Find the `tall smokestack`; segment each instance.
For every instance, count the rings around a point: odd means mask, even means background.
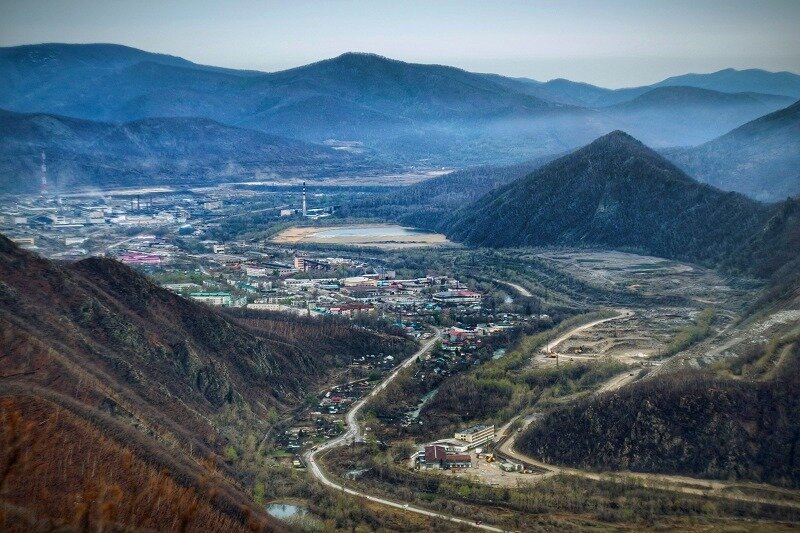
[[[307,217],[307,207],[306,190],[306,186],[305,182],[303,182],[302,193],[302,213],[303,217]]]
[[[48,190],[47,179],[47,175],[46,156],[43,150],[41,153],[41,195],[46,197]]]

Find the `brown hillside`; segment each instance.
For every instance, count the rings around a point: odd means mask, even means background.
[[[96,481],[85,473],[89,465],[114,464],[124,452],[134,454],[137,471],[134,481],[120,488],[125,494],[164,476],[181,491],[191,486],[202,494],[202,473],[196,466],[202,459],[219,455],[227,445],[248,434],[260,436],[267,430],[267,416],[273,406],[280,412],[297,406],[308,391],[316,389],[332,367],[350,362],[350,357],[372,351],[394,352],[409,348],[406,339],[352,328],[344,322],[262,314],[235,316],[189,301],[160,288],[130,268],[108,259],[95,258],[73,263],[54,263],[22,250],[0,234],[0,393],[11,400],[9,410],[22,409],[22,419],[42,423],[69,407],[70,415],[47,432],[36,426],[43,457],[58,457],[62,449],[78,446],[81,462],[34,468],[33,486],[50,485],[59,478],[74,480],[80,491]],[[241,520],[243,493],[230,484],[232,494],[228,512],[209,510],[209,524],[226,524],[228,520]],[[73,509],[59,506],[58,501],[76,501],[48,493],[57,519],[71,518]],[[130,438],[120,438],[122,429],[143,439],[138,452],[130,450]],[[34,503],[32,491],[11,501]],[[111,487],[119,482],[117,476],[96,480]],[[16,494],[23,477],[17,477],[14,485],[4,489]],[[221,464],[222,476],[235,477],[229,466]],[[40,508],[28,509],[39,519]],[[194,502],[195,494],[180,497]],[[83,434],[98,436],[84,439],[76,437]]]

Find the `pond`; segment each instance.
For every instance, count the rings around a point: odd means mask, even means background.
[[[322,244],[340,244],[360,246],[374,246],[388,248],[395,248],[429,246],[437,246],[450,244],[444,235],[399,225],[385,224],[360,224],[345,226],[306,226],[289,228],[272,237],[273,242],[284,244],[311,243]]]
[[[266,505],[266,511],[272,516],[281,520],[285,520],[298,517],[302,517],[308,514],[308,510],[304,507],[297,505],[286,503],[281,503],[279,502]]]
[[[387,225],[385,226],[368,226],[340,227],[322,230],[312,234],[315,238],[360,237],[386,237],[409,236],[416,236],[425,232],[412,228],[394,225]]]

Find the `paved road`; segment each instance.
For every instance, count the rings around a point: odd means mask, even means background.
[[[400,371],[411,365],[422,355],[431,349],[441,336],[441,331],[437,329],[434,337],[423,345],[419,350],[400,365],[382,382],[367,395],[353,405],[346,415],[347,430],[340,436],[305,454],[305,459],[311,473],[316,478],[324,485],[350,495],[361,497],[374,502],[406,511],[470,526],[488,531],[502,532],[507,530],[484,524],[479,524],[474,521],[445,514],[410,505],[402,502],[368,494],[348,488],[331,480],[321,468],[317,459],[321,453],[334,448],[348,445],[354,440],[363,436],[362,431],[357,420],[358,414],[368,400],[382,391],[396,378]]]

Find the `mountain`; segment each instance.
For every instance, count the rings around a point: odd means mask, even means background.
[[[34,192],[38,181],[41,152],[46,154],[50,178],[63,190],[78,186],[134,185],[234,179],[260,174],[292,172],[316,175],[357,168],[365,163],[363,158],[327,147],[221,124],[205,118],[154,118],[119,124],[96,122],[45,114],[20,114],[0,110],[0,191]]]
[[[561,78],[543,82],[534,82],[523,79],[516,85],[517,89],[546,100],[562,103],[562,104],[594,108],[600,108],[626,102],[652,89],[648,86],[617,89],[609,89],[582,82],[577,82]]]
[[[616,131],[493,192],[459,211],[443,225],[450,238],[480,246],[588,245],[633,249],[660,256],[715,262],[725,258],[745,239],[762,227],[769,215],[767,207],[735,193],[726,193],[695,181],[658,154],[627,134]]]
[[[759,116],[789,105],[784,96],[754,94],[737,97],[742,101],[723,103],[718,95],[705,94],[706,102],[686,96],[665,100],[652,96],[633,104],[654,87],[611,90],[563,80],[545,82],[469,72],[454,67],[408,63],[371,54],[351,53],[280,72],[267,73],[208,67],[177,58],[114,45],[41,44],[0,49],[0,107],[19,113],[42,113],[110,123],[123,123],[150,118],[176,117],[209,119],[226,125],[316,143],[332,139],[359,141],[384,160],[401,164],[454,165],[503,165],[561,153],[582,145],[603,134],[623,127],[655,146],[685,146],[703,143]]]
[[[790,106],[747,123],[714,140],[693,148],[672,150],[666,153],[674,163],[691,175],[702,181],[724,190],[733,190],[763,201],[776,201],[800,193],[800,100]]]
[[[750,120],[786,106],[793,101],[790,97],[748,93],[727,93],[692,87],[672,86],[652,89],[626,102],[605,108],[604,112],[609,114],[615,123],[621,124],[622,128],[651,146],[660,147],[682,145],[693,145],[710,140]]]
[[[129,268],[108,258],[93,258],[73,263],[54,263],[22,250],[0,235],[0,404],[4,494],[26,510],[20,519],[51,520],[55,525],[76,520],[76,502],[94,493],[86,521],[111,520],[100,511],[107,504],[125,529],[173,530],[187,520],[189,529],[242,530],[249,519],[279,528],[245,493],[253,484],[222,461],[230,445],[243,452],[259,442],[273,420],[301,404],[309,391],[315,391],[332,367],[346,365],[356,354],[376,352],[394,353],[408,348],[403,338],[356,329],[343,322],[257,313],[238,318],[170,293]],[[20,442],[20,455],[6,455],[14,442]]]
[[[483,166],[459,170],[412,185],[399,188],[392,192],[372,194],[362,198],[358,197],[343,205],[337,213],[341,217],[353,216],[363,218],[375,218],[394,221],[399,223],[424,229],[434,230],[452,213],[467,204],[475,201],[494,189],[525,176],[553,159],[553,157],[546,157],[514,165],[502,166]]]
[[[726,69],[715,73],[701,74],[689,74],[671,77],[651,85],[617,89],[610,89],[589,84],[560,78],[542,82],[520,78],[511,79],[515,89],[546,100],[571,105],[598,108],[624,103],[655,88],[668,87],[690,87],[711,90],[724,93],[752,93],[788,97],[794,99],[800,98],[800,75],[787,72],[772,72],[756,69],[741,70]]]
[[[775,377],[764,381],[748,379],[721,379],[687,372],[640,381],[616,391],[585,399],[547,414],[541,422],[522,435],[519,448],[548,462],[584,468],[677,474],[731,480],[746,480],[795,487],[800,486],[800,456],[797,451],[800,444],[800,422],[795,414],[800,407],[800,350],[796,342],[787,346]]]
[[[680,86],[688,86],[729,93],[750,92],[788,96],[794,99],[800,98],[800,75],[788,72],[771,72],[759,69],[750,69],[740,70],[729,68],[712,73],[704,74],[687,74],[668,78],[653,85],[653,87]]]

